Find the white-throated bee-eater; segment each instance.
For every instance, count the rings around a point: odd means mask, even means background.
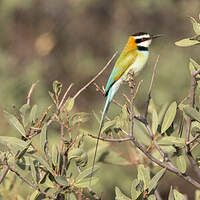
[[[149,49],[147,48],[151,45],[152,39],[160,37],[162,35],[152,35],[148,33],[140,32],[130,36],[126,45],[116,62],[108,80],[105,89],[104,93],[107,98],[104,107],[101,119],[95,150],[92,168],[92,175],[93,173],[94,167],[99,141],[99,139],[104,122],[105,116],[108,110],[110,104],[119,87],[124,81],[128,81],[129,76],[128,75],[131,70],[134,74],[134,76],[138,76],[136,75],[142,70],[146,63],[148,59],[149,53]],[[92,176],[91,174],[91,178],[92,180]]]

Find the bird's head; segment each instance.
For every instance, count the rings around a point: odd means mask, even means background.
[[[152,35],[148,33],[142,32],[138,32],[140,33],[136,33],[131,36],[134,37],[136,43],[138,47],[142,47],[147,48],[149,47],[153,39],[157,38],[163,35]]]

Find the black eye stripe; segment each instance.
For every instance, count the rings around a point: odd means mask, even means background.
[[[136,39],[136,43],[140,43],[148,40],[151,38],[139,38],[141,39]]]

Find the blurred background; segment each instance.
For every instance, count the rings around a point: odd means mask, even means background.
[[[186,95],[188,91],[190,78],[188,66],[190,56],[200,64],[198,46],[187,48],[180,48],[174,45],[174,41],[194,35],[188,16],[198,19],[200,4],[200,0],[170,0],[166,1],[158,0],[139,1],[127,0],[61,0],[57,1],[53,0],[0,0],[0,101],[1,128],[0,134],[8,134],[8,125],[1,114],[4,109],[11,110],[14,103],[17,108],[25,103],[25,98],[32,83],[38,80],[40,81],[33,94],[32,103],[36,103],[44,109],[52,103],[47,91],[52,89],[52,82],[56,80],[61,81],[66,88],[71,82],[75,83],[72,91],[72,95],[102,69],[107,62],[112,56],[116,50],[121,51],[130,35],[140,31],[156,34],[165,34],[165,36],[152,42],[150,58],[146,67],[136,80],[144,80],[136,101],[137,108],[142,112],[145,104],[147,91],[156,57],[160,55],[157,71],[152,93],[155,103],[159,106],[174,100],[180,102]],[[125,193],[129,194],[131,180],[136,177],[133,165],[127,169],[109,165],[105,171],[106,175],[94,189],[103,193],[105,199],[114,199],[114,185],[120,187]],[[94,111],[98,113],[104,104],[104,97],[96,91],[94,86],[90,86],[76,101],[75,110],[90,113]],[[100,86],[105,85],[114,62],[109,67],[96,81]],[[169,177],[169,181],[164,183],[160,190],[163,197],[168,194],[170,183],[174,183],[174,178]],[[176,178],[180,191],[190,194],[192,189],[184,182]],[[90,121],[85,128],[96,131],[98,126],[97,122]],[[120,111],[119,110],[114,104],[109,111],[110,118]],[[120,92],[116,97],[121,102],[125,101]],[[121,87],[121,91],[127,94],[127,85]],[[120,174],[120,179],[115,174]]]

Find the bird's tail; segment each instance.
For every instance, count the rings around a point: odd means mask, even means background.
[[[113,84],[113,85],[110,89],[108,93],[105,105],[103,111],[101,119],[100,126],[98,132],[97,140],[95,150],[93,162],[92,166],[92,170],[90,180],[90,186],[91,184],[92,179],[94,168],[94,167],[96,159],[97,152],[98,148],[99,140],[102,128],[103,128],[105,117],[108,110],[110,104],[114,96],[119,88],[119,87],[121,83],[120,79],[119,81],[115,82],[115,84]]]
[[[95,149],[94,157],[92,165],[92,170],[90,180],[90,186],[91,184],[92,179],[94,168],[94,167],[96,159],[97,152],[99,143],[99,140],[102,128],[103,128],[105,117],[108,110],[110,104],[112,100],[111,96],[108,94],[105,105],[104,106],[104,107],[100,123],[100,126],[98,132],[97,140],[96,144]]]

